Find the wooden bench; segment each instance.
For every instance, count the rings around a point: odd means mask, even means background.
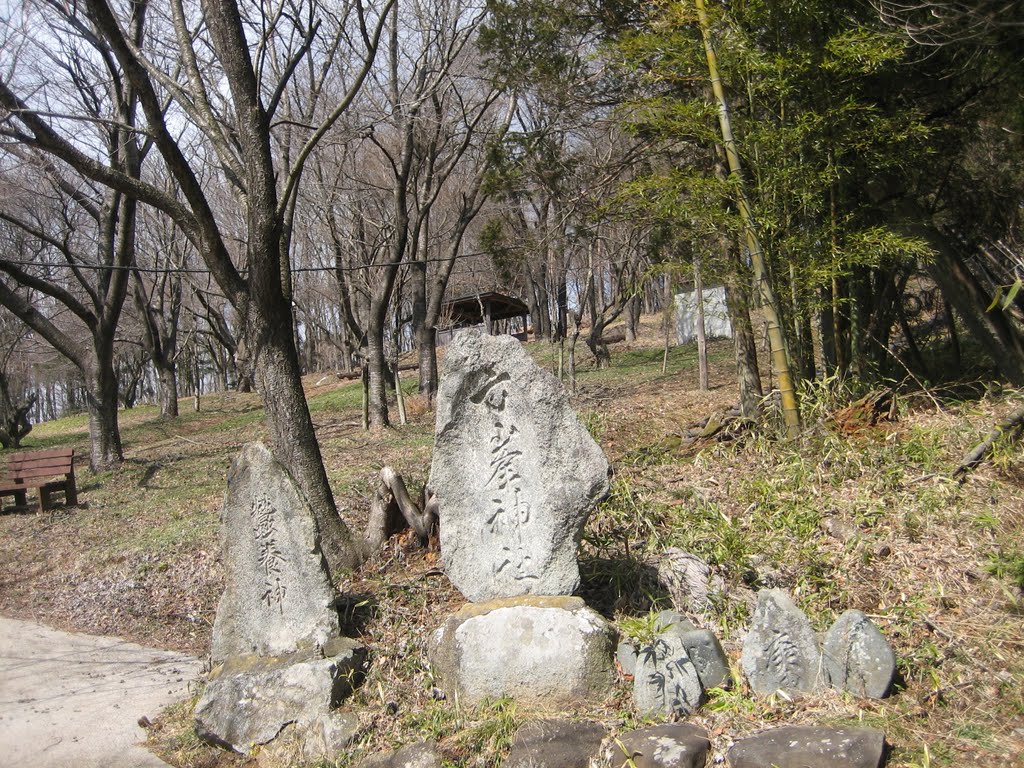
[[[75,452],[70,447],[50,450],[16,453],[8,458],[6,476],[0,476],[0,505],[4,497],[13,496],[16,506],[27,507],[27,490],[38,489],[38,511],[44,511],[51,508],[52,493],[63,492],[65,506],[76,506],[78,502],[73,460]]]

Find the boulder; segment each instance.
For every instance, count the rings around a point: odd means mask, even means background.
[[[429,485],[439,509],[441,555],[449,578],[467,599],[476,602],[522,595],[572,595],[579,586],[577,552],[584,524],[593,506],[608,493],[608,462],[572,409],[561,383],[534,363],[517,340],[509,336],[494,337],[463,331],[448,346],[437,399],[435,443]]]
[[[830,686],[863,697],[882,698],[887,695],[895,675],[896,661],[892,648],[877,626],[860,610],[848,610],[834,623],[824,638],[822,655],[824,671]]]
[[[354,641],[337,639],[328,645],[326,658],[295,655],[280,657],[236,656],[214,668],[194,713],[196,733],[204,740],[243,754],[274,740],[290,725],[303,732],[302,741],[314,753],[319,742],[323,741],[326,749],[334,749],[348,741],[355,734],[355,719],[332,712],[353,689],[364,671],[365,649]],[[322,757],[330,752],[310,755]]]
[[[357,768],[441,768],[442,762],[440,755],[434,742],[426,741],[404,746],[397,750],[372,756],[360,762]]]
[[[598,763],[605,734],[604,726],[596,723],[559,720],[543,720],[525,724],[517,731],[509,757],[501,764],[506,768],[587,768]]]
[[[756,693],[771,694],[779,690],[791,693],[811,693],[820,685],[820,651],[817,638],[806,616],[796,606],[785,592],[779,589],[768,589],[757,592],[757,603],[742,650],[741,667],[751,687]]]
[[[620,735],[616,741],[615,755],[612,761],[612,766],[629,765],[635,768],[703,768],[710,745],[707,733],[704,729],[688,724],[666,724],[627,732]]]
[[[793,726],[772,729],[738,741],[728,751],[728,760],[731,768],[880,768],[885,755],[885,737],[882,731],[869,728],[829,728],[805,726]]]
[[[613,661],[617,633],[613,627],[579,598],[558,596],[542,597],[533,596],[467,605],[448,618],[431,638],[427,654],[441,690],[472,704],[505,696],[544,709],[556,709],[571,703],[604,698],[615,681]]]

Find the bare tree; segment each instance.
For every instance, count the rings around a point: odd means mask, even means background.
[[[289,288],[289,223],[308,158],[355,98],[375,58],[386,13],[393,0],[376,9],[358,0],[323,5],[315,0],[291,0],[272,6],[221,0],[206,0],[199,5],[173,0],[160,9],[145,2],[114,6],[107,0],[41,0],[31,8],[43,18],[57,20],[81,41],[89,41],[138,101],[144,121],[141,129],[153,144],[179,194],[100,163],[68,137],[83,116],[54,114],[27,61],[4,75],[0,88],[4,136],[75,169],[82,175],[159,210],[171,218],[196,247],[221,290],[240,318],[239,364],[252,372],[263,399],[274,456],[289,470],[307,496],[319,526],[330,567],[352,566],[361,555],[337,513],[303,393],[293,333]],[[291,88],[306,89],[308,99],[317,100],[317,123],[286,128],[304,132],[294,154],[274,154],[275,138],[285,129],[278,111]],[[245,245],[236,249],[227,236],[231,225],[208,195],[213,176],[233,190]],[[330,104],[320,101],[329,82],[335,95]]]

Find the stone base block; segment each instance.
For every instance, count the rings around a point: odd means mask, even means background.
[[[352,737],[355,730],[355,721],[336,715],[331,711],[356,687],[364,671],[366,649],[357,642],[337,637],[324,650],[325,658],[292,655],[283,657],[235,656],[214,668],[194,714],[197,734],[207,742],[247,755],[254,747],[269,744],[293,724],[288,736],[301,754],[316,753],[317,757],[325,756],[321,750],[332,750]]]
[[[507,697],[543,709],[553,709],[578,701],[600,699],[608,693],[615,680],[613,660],[616,638],[615,629],[579,598],[527,596],[467,605],[448,618],[432,636],[428,654],[440,688],[468,703]]]

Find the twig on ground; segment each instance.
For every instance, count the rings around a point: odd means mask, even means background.
[[[1020,439],[1024,432],[1024,407],[1022,407],[1001,422],[998,423],[985,440],[968,453],[957,468],[952,474],[953,478],[964,482],[968,473],[985,461],[991,454],[997,441],[1005,435],[1012,444]]]

